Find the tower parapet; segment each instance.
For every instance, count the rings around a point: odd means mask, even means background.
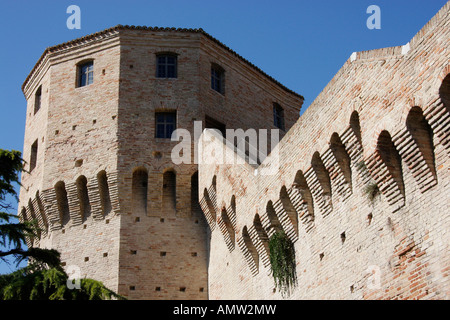
[[[39,239],[30,240],[27,245],[59,249],[64,266],[77,266],[82,276],[98,279],[117,292],[132,299],[208,299],[209,229],[198,201],[198,167],[196,162],[175,164],[171,156],[173,148],[180,142],[171,140],[173,129],[185,129],[194,136],[194,121],[200,121],[203,128],[225,130],[229,128],[259,128],[272,129],[282,125],[283,135],[298,119],[303,97],[284,86],[201,29],[152,28],[119,25],[112,28],[46,49],[21,87],[28,102],[23,157],[27,162],[20,192],[19,215],[21,219],[37,219],[43,230]],[[278,119],[274,121],[274,105],[280,106]]]

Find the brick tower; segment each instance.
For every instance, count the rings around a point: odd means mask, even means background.
[[[170,152],[179,142],[170,140],[172,131],[177,128],[187,129],[194,136],[194,121],[202,121],[202,126],[222,130],[230,128],[280,129],[280,138],[298,119],[303,97],[286,88],[252,64],[200,29],[149,28],[120,25],[100,32],[46,49],[21,87],[27,100],[27,113],[23,157],[27,161],[20,192],[19,215],[21,219],[37,219],[42,229],[40,237],[28,240],[28,246],[59,249],[64,265],[81,275],[103,281],[108,287],[131,299],[208,299],[209,229],[199,204],[197,163],[174,165]]]

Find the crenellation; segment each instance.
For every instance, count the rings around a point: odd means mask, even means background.
[[[103,200],[102,202],[100,182],[98,176],[89,177],[87,185],[87,190],[89,199],[89,203],[91,208],[91,215],[94,220],[102,220],[105,214]]]
[[[116,215],[120,214],[119,190],[118,183],[119,185],[118,176],[118,172],[107,172],[106,183],[100,184],[99,185],[100,194],[104,194],[103,198],[106,199],[102,202],[102,206],[103,216],[105,217],[109,215],[112,211]],[[109,210],[109,206],[111,206],[111,210]]]
[[[233,251],[235,247],[235,230],[232,226],[226,210],[224,207],[221,211],[221,213],[217,219],[217,224],[219,227],[221,231],[228,248],[231,251]]]
[[[305,227],[308,232],[313,227],[314,221],[314,217],[312,201],[312,196],[307,185],[300,186],[302,185],[295,182],[294,181],[294,185],[288,190],[288,194],[293,206],[295,210],[298,214],[298,216],[302,223]],[[301,171],[299,171],[298,175],[302,175]],[[304,182],[306,185],[306,181]]]
[[[291,212],[291,214],[288,213],[281,199],[278,199],[273,205],[273,213],[277,216],[279,221],[282,228],[285,232],[288,237],[294,242],[298,240],[298,225],[294,219],[296,220],[297,213]],[[284,185],[281,190],[285,190]],[[285,194],[279,196],[287,196]],[[289,198],[286,202],[290,202]]]
[[[173,164],[171,151],[178,143],[161,130],[161,113],[173,115],[174,128],[186,129],[195,139],[193,121],[201,121],[203,130],[210,115],[228,128],[273,128],[272,104],[276,101],[284,108],[286,130],[293,125],[303,102],[303,97],[291,91],[200,29],[165,29],[117,25],[107,30],[46,49],[22,86],[27,102],[27,120],[24,145],[24,158],[37,157],[36,166],[31,174],[24,174],[20,197],[23,204],[38,190],[49,231],[40,240],[38,246],[59,249],[65,267],[77,266],[82,274],[105,282],[109,287],[128,298],[208,299],[208,241],[211,230],[222,230],[231,252],[235,252],[236,203],[227,203],[220,212],[214,184],[200,191],[196,163]],[[175,77],[160,77],[157,58],[167,54],[176,60]],[[211,87],[211,63],[217,63],[225,74],[220,93]],[[34,94],[41,87],[42,106],[36,115],[32,115]],[[263,117],[257,118],[241,113],[242,117],[235,116],[242,107],[258,109]],[[86,71],[94,76],[81,81],[81,67],[87,63],[91,65]],[[38,140],[37,153],[28,146]],[[197,201],[202,191],[207,193],[206,200]],[[32,214],[24,207],[24,218]],[[195,147],[195,140],[185,145]],[[209,213],[206,220],[201,209]],[[216,218],[221,218],[216,229]],[[38,118],[42,126],[35,125]]]
[[[238,237],[237,243],[242,253],[246,260],[251,272],[253,276],[257,275],[259,272],[258,265],[259,267],[259,256],[257,251],[253,243],[249,234],[247,227],[245,226],[242,231],[242,232]],[[256,231],[251,226],[250,229],[251,234],[255,234]]]
[[[449,3],[413,38],[407,51],[401,46],[357,53],[342,68],[281,141],[278,171],[270,176],[244,174],[246,165],[201,164],[199,170],[200,189],[209,188],[212,175],[217,178],[217,198],[224,199],[235,194],[237,203],[236,220],[242,235],[237,232],[240,251],[223,256],[222,240],[213,229],[211,235],[210,296],[216,299],[235,297],[247,299],[264,299],[283,298],[280,293],[269,290],[273,284],[267,261],[270,254],[265,245],[275,229],[287,231],[296,223],[288,218],[289,204],[283,204],[284,189],[299,218],[298,239],[294,244],[296,250],[298,285],[288,298],[295,299],[447,299],[448,295],[448,265],[448,212],[449,160],[448,145],[449,121],[448,40],[447,28]],[[240,187],[247,192],[241,194],[231,193],[237,179],[242,178]],[[227,261],[227,277],[222,280],[223,264]],[[248,208],[266,208],[261,212],[248,212]]]
[[[199,202],[202,210],[205,215],[206,220],[207,219],[209,226],[211,230],[214,230],[215,226],[215,220],[216,210],[210,198],[209,193],[205,188],[203,197],[201,198]]]
[[[269,243],[268,244],[269,238],[267,234],[262,225],[261,220],[258,214],[256,214],[253,222],[253,226],[251,230],[251,238],[261,259],[262,264],[267,268],[270,264],[270,259],[269,254],[270,256]]]
[[[23,155],[35,167],[22,175],[19,220],[36,219],[42,231],[37,239],[27,239],[27,245],[60,250],[64,268],[79,268],[82,276],[96,278],[120,294],[133,299],[447,299],[449,295],[448,230],[450,130],[450,76],[447,23],[449,3],[406,45],[354,53],[300,118],[303,97],[285,87],[201,29],[152,28],[121,25],[46,49],[21,87],[28,102]],[[269,239],[278,231],[284,231],[295,248],[298,284],[287,298],[277,289],[271,274]],[[245,155],[239,154],[235,141],[227,143],[205,128],[225,129],[264,129],[281,139],[277,144],[271,143],[267,158],[258,154],[258,163],[249,163],[250,145],[246,144]],[[190,158],[204,161],[174,164],[172,151],[181,142],[171,138],[174,128],[183,129],[191,135],[191,141],[183,141],[183,145],[191,147]],[[197,145],[206,142],[224,152],[225,163],[215,163],[207,152],[195,155]],[[80,63],[93,62],[93,81],[80,81]],[[203,135],[196,135],[194,121],[201,121]],[[35,113],[36,94],[42,100]]]
[[[236,196],[232,195],[230,203],[226,210],[226,213],[234,230],[237,230],[236,219],[236,204],[235,197]]]
[[[48,219],[46,213],[45,213],[41,198],[40,199],[39,191],[37,191],[35,196],[32,200],[32,205],[34,209],[34,210],[37,214],[38,224],[39,227],[41,232],[41,236],[44,237],[47,235],[49,227],[48,223]]]

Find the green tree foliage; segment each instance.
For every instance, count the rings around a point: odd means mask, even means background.
[[[102,300],[117,299],[122,300],[124,298],[104,286],[101,282],[91,279],[80,279],[80,287],[71,289],[67,284],[77,280],[71,280],[61,267],[47,268],[41,268],[34,265],[29,265],[10,274],[0,276],[0,299],[9,300]]]
[[[26,248],[26,238],[37,237],[39,229],[36,221],[16,222],[18,217],[8,212],[14,209],[6,200],[8,195],[12,196],[17,200],[17,194],[14,188],[14,184],[20,185],[19,174],[23,169],[23,162],[20,151],[9,151],[0,149],[0,262],[9,263],[7,257],[13,257],[16,265],[25,260],[29,261],[27,266],[9,274],[0,275],[0,300],[90,300],[125,299],[106,287],[101,282],[91,279],[71,280],[61,265],[60,253],[54,249]],[[79,286],[74,286],[73,281],[79,281]]]
[[[14,183],[19,184],[19,174],[23,169],[23,163],[20,151],[11,151],[0,149],[0,212],[6,212],[3,210],[12,210],[11,205],[5,201],[8,194],[14,196],[17,200],[17,194],[14,187]]]

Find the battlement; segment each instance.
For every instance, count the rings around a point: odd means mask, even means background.
[[[199,199],[211,230],[210,299],[281,299],[270,273],[270,253],[267,243],[274,232],[282,229],[294,244],[296,252],[298,284],[290,299],[448,299],[450,285],[448,275],[449,264],[448,247],[449,240],[448,197],[450,154],[450,103],[449,29],[449,2],[439,12],[407,45],[353,54],[328,85],[283,138],[267,159],[258,168],[249,164],[205,163],[199,165]],[[212,133],[205,131],[201,140],[208,141],[210,149],[224,148],[231,153],[235,151],[209,137]],[[259,169],[275,166],[279,169],[272,174],[263,175]],[[374,276],[379,281],[373,286]]]
[[[295,249],[298,284],[289,299],[448,299],[450,293],[449,268],[450,218],[448,214],[450,175],[450,97],[449,2],[406,45],[354,53],[299,119],[304,97],[290,90],[201,29],[188,29],[124,26],[120,25],[46,49],[21,87],[28,102],[23,155],[26,162],[19,199],[19,219],[39,221],[40,235],[27,241],[28,246],[58,249],[65,267],[76,266],[84,276],[102,281],[110,288],[131,299],[283,299],[271,276],[269,240],[278,231],[284,231]],[[234,139],[224,140],[218,132],[225,133],[229,128],[244,136],[242,147]],[[180,129],[195,140],[176,141],[175,129]],[[187,161],[176,163],[172,156],[177,149]],[[195,127],[199,122],[204,130],[198,142]],[[274,140],[262,142],[269,131]]]
[[[288,130],[298,119],[303,97],[285,87],[251,63],[201,29],[150,28],[120,25],[91,35],[47,48],[22,86],[27,103],[23,157],[26,161],[19,198],[19,215],[21,219],[37,219],[43,231],[38,238],[28,240],[28,246],[58,249],[65,267],[76,266],[82,276],[95,278],[120,294],[132,299],[208,299],[209,230],[198,200],[198,165],[194,162],[174,163],[171,153],[180,141],[172,138],[176,128],[195,136],[194,123],[200,123],[202,127],[223,130],[230,128],[252,128]]]
[[[75,266],[81,269],[81,277],[92,276],[103,279],[106,285],[113,287],[117,286],[118,278],[115,271],[119,260],[118,243],[112,240],[119,237],[118,228],[120,211],[119,207],[117,181],[117,173],[107,173],[101,170],[96,176],[92,177],[81,175],[74,181],[58,181],[53,188],[36,191],[35,197],[30,198],[19,210],[19,220],[37,220],[40,231],[37,238],[27,238],[28,247],[54,248],[62,253],[62,262],[64,266]],[[100,270],[96,267],[100,264],[106,265],[106,269]]]

